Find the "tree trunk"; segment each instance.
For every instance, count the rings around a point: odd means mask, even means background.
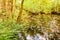
[[[14,14],[16,7],[16,0],[13,0],[13,7],[12,14],[13,12],[12,17],[13,18],[14,18]]]
[[[4,13],[5,11],[5,0],[0,0],[0,7],[1,13]]]
[[[12,17],[12,13],[13,5],[13,0],[6,0],[6,12],[8,17]]]
[[[24,0],[21,1],[21,6],[20,11],[17,18],[17,23],[19,23],[20,22],[23,9],[23,6]]]

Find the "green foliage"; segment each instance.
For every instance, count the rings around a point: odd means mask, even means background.
[[[6,20],[3,20],[0,24],[0,40],[18,40],[18,36],[15,34],[18,34],[22,29],[26,35],[27,33],[27,29],[30,27],[37,27],[35,26],[41,27],[39,26],[44,27],[46,28],[44,29],[51,27],[49,26],[53,25],[48,23],[52,20],[53,22],[52,18],[54,18],[54,17],[51,17],[50,13],[49,15],[45,15],[44,13],[44,15],[40,15],[40,11],[44,10],[43,11],[43,12],[48,13],[49,13],[53,10],[50,9],[53,9],[55,11],[60,12],[60,0],[24,0],[24,2],[22,15],[22,19],[20,23],[18,24],[16,24],[16,20],[18,16],[18,14],[20,10],[21,1],[20,0],[16,0],[15,9],[15,11],[13,13],[13,18],[11,17]],[[30,16],[28,11],[27,13],[24,9],[28,9],[26,10],[36,13],[37,13],[39,14],[34,16],[33,14],[32,17],[30,17],[31,15]],[[2,10],[4,9],[0,9],[0,14],[2,14]],[[60,19],[58,17],[54,15],[55,17],[56,18]],[[57,9],[57,10],[56,11],[56,9]],[[58,11],[58,9],[59,9],[59,10]],[[4,15],[4,17],[5,17],[5,16]],[[59,15],[59,17],[60,17],[60,16]],[[2,19],[3,19],[3,18],[2,17]],[[55,20],[56,19],[54,19],[54,20]],[[1,21],[1,20],[0,19],[0,21]],[[58,20],[58,22],[59,22],[59,21]],[[40,27],[40,29],[41,29],[41,28]]]
[[[1,23],[0,26],[0,40],[18,40],[18,36],[16,35],[19,31],[20,33],[21,26],[23,26],[15,23],[16,22],[12,22],[8,23],[7,21],[5,21]]]

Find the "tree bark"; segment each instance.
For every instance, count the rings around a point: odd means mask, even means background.
[[[20,22],[23,9],[23,6],[24,0],[21,1],[21,6],[20,11],[17,18],[17,23],[19,23]]]
[[[4,13],[5,11],[5,0],[0,0],[0,7],[1,13]]]
[[[13,0],[6,0],[6,12],[8,17],[12,17],[12,13],[13,5]]]
[[[14,19],[14,14],[16,7],[16,0],[13,0],[13,7],[12,14],[13,12],[12,16]]]

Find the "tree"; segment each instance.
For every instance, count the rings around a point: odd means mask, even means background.
[[[13,12],[12,17],[14,18],[13,14],[14,14],[16,7],[16,0],[13,0],[13,7],[12,14]]]
[[[12,17],[12,13],[13,5],[13,0],[6,0],[6,12],[8,17]]]
[[[20,11],[17,18],[17,23],[19,23],[20,22],[23,9],[23,6],[24,0],[21,1],[21,6]]]
[[[1,13],[4,13],[5,11],[5,0],[0,0],[0,7]]]

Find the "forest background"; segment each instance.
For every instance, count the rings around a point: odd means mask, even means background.
[[[36,25],[38,29],[39,27],[41,30],[51,28],[53,31],[55,27],[60,28],[59,25],[60,27],[60,0],[0,0],[0,40],[18,40],[18,38],[15,34],[19,33],[22,29],[27,35],[27,32],[26,32],[29,27],[36,27]],[[60,29],[59,28],[59,30],[60,30]]]

